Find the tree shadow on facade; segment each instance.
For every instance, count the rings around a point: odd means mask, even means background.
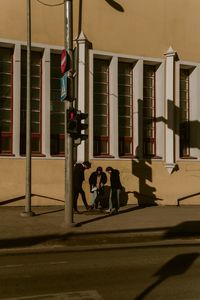
[[[137,193],[135,190],[134,194],[137,199],[138,203],[138,205],[142,207],[151,206],[157,205],[155,201],[157,200],[157,198],[155,194],[156,188],[152,186],[149,185],[147,181],[152,182],[152,175],[151,160],[139,160],[137,161],[133,160],[132,163],[132,174],[139,178],[139,190]]]
[[[173,276],[179,276],[184,274],[191,266],[194,262],[199,256],[199,253],[194,252],[194,253],[181,254],[176,256],[170,260],[159,270],[152,276],[154,276],[158,277],[157,281],[148,287],[138,296],[133,299],[137,300],[141,300],[143,299],[164,281]]]
[[[135,190],[134,194],[138,201],[138,205],[143,207],[157,205],[155,201],[157,199],[155,194],[156,190],[157,189],[149,184],[152,182],[152,163],[150,158],[148,159],[143,158],[143,151],[144,147],[143,142],[143,102],[140,98],[138,101],[138,147],[137,147],[135,155],[137,159],[133,160],[132,161],[132,174],[136,176],[138,178],[139,182],[139,189],[137,193]]]
[[[185,159],[196,159],[195,155],[192,155],[192,149],[200,149],[200,134],[196,134],[200,132],[200,122],[196,120],[183,120],[181,116],[182,112],[181,108],[175,105],[174,101],[167,99],[167,112],[168,120],[163,116],[159,116],[152,119],[155,124],[162,123],[163,125],[163,130],[165,130],[165,127],[173,131],[173,135],[179,138],[179,153],[174,154],[174,167],[173,172],[180,170],[178,166],[175,162],[176,160],[176,155],[178,155],[178,158]],[[138,99],[138,146],[135,155],[137,159],[132,161],[132,174],[139,178],[139,191],[133,193],[138,200],[138,205],[156,205],[156,200],[163,200],[156,197],[156,188],[149,184],[152,180],[152,159],[161,158],[163,157],[152,156],[150,159],[145,159],[144,154],[144,142],[143,137],[144,133],[143,122],[143,100]],[[187,195],[178,200],[178,206],[179,202],[190,197]],[[195,192],[194,196],[198,194]],[[172,151],[176,151],[173,148]]]
[[[179,139],[179,148],[183,148],[183,150],[179,149],[179,154],[180,158],[196,158],[189,155],[185,155],[184,157],[184,149],[188,147],[189,148],[193,148],[200,149],[200,135],[198,134],[200,131],[200,122],[197,120],[192,120],[190,119],[186,120],[182,120],[181,117],[182,111],[180,107],[176,106],[172,100],[167,100],[167,102],[168,120],[162,116],[158,117],[155,118],[156,123],[163,122],[169,129],[173,130],[174,135],[175,135],[180,138]]]

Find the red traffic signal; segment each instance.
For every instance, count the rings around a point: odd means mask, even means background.
[[[67,132],[73,137],[78,134],[78,121],[77,117],[78,115],[78,111],[74,108],[72,108],[67,110]]]

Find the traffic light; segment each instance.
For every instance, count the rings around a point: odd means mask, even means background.
[[[88,137],[88,135],[83,133],[82,132],[82,131],[87,129],[88,128],[88,124],[84,123],[81,121],[87,119],[88,115],[89,114],[83,113],[79,110],[74,109],[76,108],[71,108],[67,110],[67,131],[74,140],[78,140],[79,138],[79,144],[82,140],[86,140]]]
[[[88,137],[88,135],[80,132],[83,130],[86,130],[88,128],[88,124],[84,123],[82,123],[82,120],[84,120],[88,118],[88,114],[87,113],[83,113],[80,111],[78,111],[78,117],[77,115],[78,123],[78,138],[80,138],[82,140],[86,140]]]
[[[70,135],[71,137],[75,138],[79,132],[78,129],[78,112],[75,108],[71,108],[67,110],[67,131]]]

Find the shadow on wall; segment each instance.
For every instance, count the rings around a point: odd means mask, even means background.
[[[134,192],[134,195],[137,199],[139,207],[140,206],[152,206],[157,205],[156,200],[158,200],[158,199],[155,194],[156,188],[149,185],[147,181],[152,182],[152,175],[151,160],[140,160],[136,161],[132,161],[132,174],[139,178],[139,190],[138,192]]]
[[[152,179],[152,163],[151,158],[146,160],[143,156],[144,144],[143,137],[144,133],[143,122],[143,100],[138,99],[138,146],[136,152],[136,157],[139,159],[132,162],[132,174],[139,178],[139,192],[133,192],[138,201],[138,204],[144,206],[152,205],[156,205],[156,200],[163,200],[156,197],[156,188],[151,185]],[[198,120],[186,121],[182,120],[182,109],[174,104],[173,100],[167,100],[167,105],[168,119],[162,116],[153,118],[149,120],[149,125],[151,125],[151,122],[160,123],[170,129],[179,137],[179,143],[180,147],[179,156],[182,158],[187,158],[187,153],[188,149],[200,149],[200,136],[195,133],[200,132],[200,123]],[[179,202],[190,197],[187,195],[177,200],[179,206]],[[174,172],[179,170],[178,165],[176,165],[173,171]],[[194,156],[189,158],[195,158]]]
[[[138,101],[138,139],[139,137],[138,143],[138,147],[136,148],[136,152],[135,154],[137,158],[138,159],[133,160],[132,163],[132,174],[136,176],[138,178],[139,182],[138,192],[133,192],[135,197],[137,198],[138,204],[139,206],[143,207],[157,205],[155,201],[156,200],[157,200],[155,193],[156,192],[156,188],[151,185],[152,179],[152,164],[151,159],[144,159],[143,156],[144,149],[143,138],[143,102],[140,98]]]

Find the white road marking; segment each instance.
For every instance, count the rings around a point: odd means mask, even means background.
[[[61,264],[67,264],[70,262],[66,261],[53,261],[45,264],[51,264],[53,265],[56,264],[54,265]],[[46,263],[42,263],[44,264]]]
[[[38,263],[37,264],[38,265],[54,265],[63,264],[67,264],[70,262],[68,261],[52,261],[48,262],[44,262]],[[14,268],[27,266],[27,264],[15,264],[11,265],[0,265],[0,267],[1,269],[6,268]],[[36,264],[29,264],[30,265],[36,265]]]
[[[77,291],[65,293],[53,294],[49,294],[32,296],[22,297],[8,298],[5,300],[32,300],[30,299],[37,300],[44,300],[42,299],[51,300],[103,300],[103,299],[97,291],[93,290],[88,290],[90,291]]]
[[[12,268],[21,267],[25,265],[23,264],[17,264],[13,265],[4,265],[0,266],[0,268]]]

